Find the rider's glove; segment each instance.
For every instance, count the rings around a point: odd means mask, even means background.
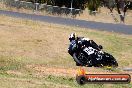
[[[99,53],[103,53],[104,52],[100,50]]]

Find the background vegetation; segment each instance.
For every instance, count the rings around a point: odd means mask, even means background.
[[[25,1],[30,1],[34,3],[46,3],[51,5],[58,6],[62,7],[63,6],[71,8],[71,4],[72,2],[72,7],[75,8],[81,9],[85,10],[83,9],[87,8],[91,11],[98,11],[98,8],[103,7],[105,7],[109,9],[111,13],[113,13],[113,9],[116,9],[117,13],[118,12],[121,22],[124,23],[125,21],[125,19],[126,13],[128,9],[131,10],[132,8],[132,1],[130,0],[27,0]]]

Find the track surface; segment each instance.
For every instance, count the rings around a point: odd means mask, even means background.
[[[66,18],[56,17],[46,16],[31,14],[21,13],[17,12],[7,11],[0,10],[0,14],[2,14],[14,17],[23,18],[34,20],[36,20],[46,22],[60,24],[72,26],[76,26],[80,27],[89,28],[96,30],[100,30],[105,31],[114,32],[126,34],[130,34],[131,36],[132,32],[132,25],[116,24],[109,23],[105,23],[90,21],[81,20]]]

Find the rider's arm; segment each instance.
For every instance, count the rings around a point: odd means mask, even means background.
[[[99,46],[92,40],[89,40],[91,46],[96,49],[99,50],[100,50]]]

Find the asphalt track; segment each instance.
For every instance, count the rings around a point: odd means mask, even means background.
[[[31,14],[22,13],[9,11],[0,10],[0,14],[2,14],[14,17],[23,18],[29,19],[32,20],[36,20],[46,22],[58,24],[61,24],[71,26],[76,26],[85,28],[89,28],[91,29],[104,31],[115,32],[125,34],[132,35],[132,25],[116,24],[109,23],[105,23],[90,21],[81,20],[66,18],[56,17],[46,16]],[[2,22],[2,19],[1,20]]]

